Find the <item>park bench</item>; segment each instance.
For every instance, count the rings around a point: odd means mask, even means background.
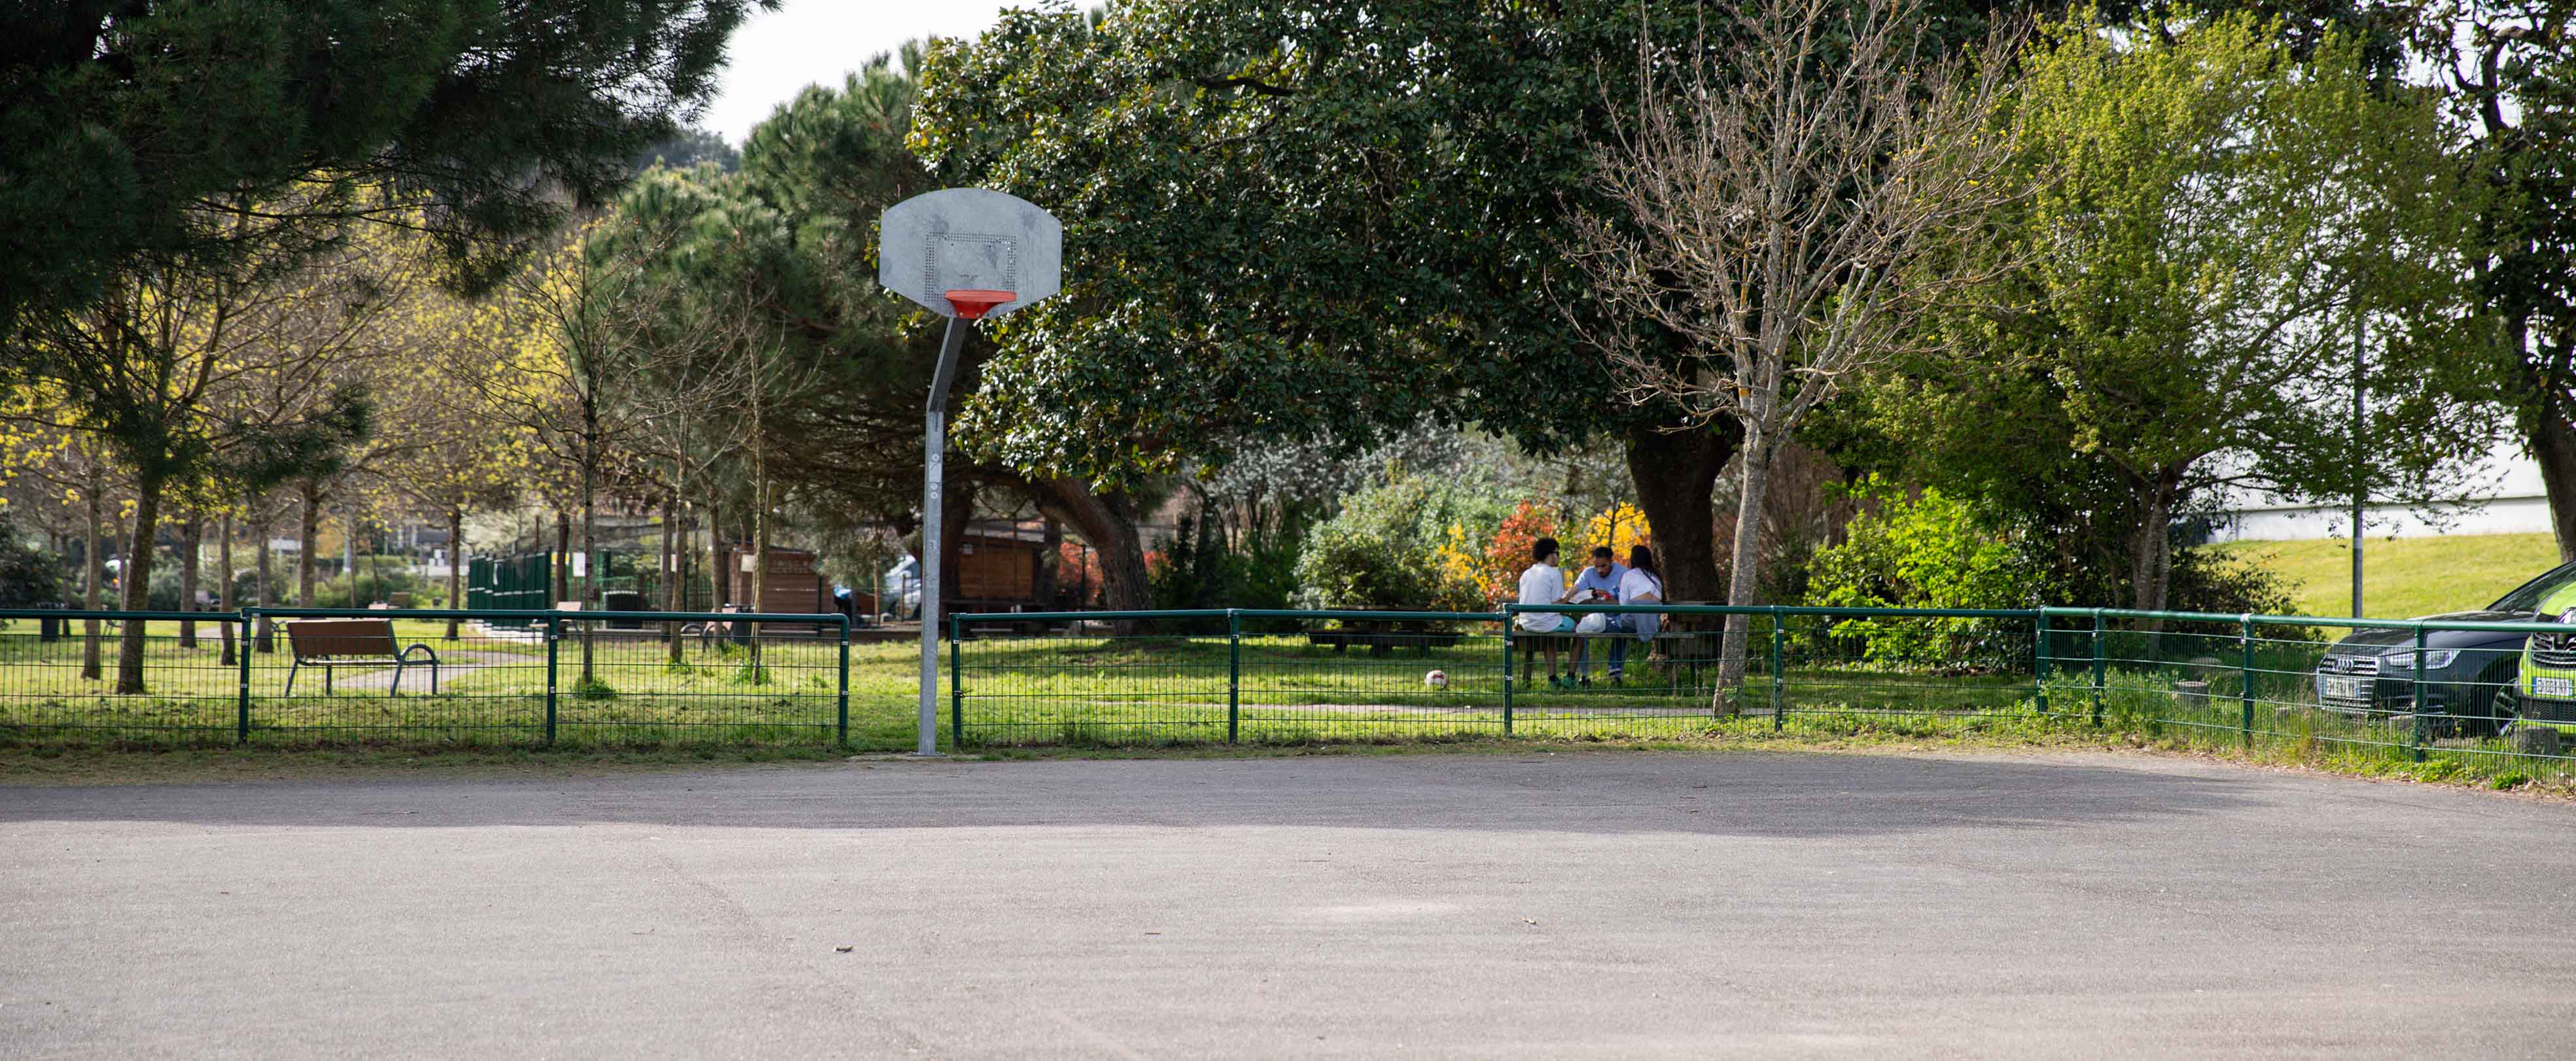
[[[1372,656],[1387,656],[1397,647],[1409,647],[1424,655],[1436,648],[1454,647],[1464,636],[1454,631],[1436,630],[1426,621],[1349,620],[1334,628],[1310,628],[1305,633],[1309,643],[1318,647],[1329,647],[1339,654],[1354,645],[1366,647]]]
[[[1536,654],[1552,638],[1570,650],[1575,642],[1607,642],[1619,639],[1645,643],[1637,661],[1652,662],[1669,673],[1678,664],[1688,668],[1695,677],[1702,663],[1715,653],[1713,647],[1703,647],[1723,636],[1721,630],[1697,628],[1699,616],[1668,613],[1651,639],[1639,639],[1635,633],[1610,630],[1587,633],[1577,632],[1573,627],[1577,616],[1569,614],[1566,629],[1542,633],[1516,628],[1511,631],[1512,640],[1520,646],[1521,681],[1531,681]],[[1674,601],[1675,605],[1692,605],[1700,602]],[[1696,647],[1701,650],[1684,653],[1685,649]]]
[[[425,662],[430,669],[431,693],[437,693],[439,660],[433,649],[419,642],[398,650],[391,619],[351,618],[298,620],[284,624],[294,659],[284,694],[291,696],[296,675],[307,665],[323,670],[326,696],[332,692],[332,672],[337,667],[395,668],[390,690],[396,696],[405,669]],[[425,660],[413,658],[415,653],[427,654]]]
[[[737,624],[731,620],[704,620],[682,624],[679,631],[681,637],[694,637],[698,640],[700,652],[712,652],[719,643],[725,640],[747,641],[747,637],[737,635]],[[716,610],[721,614],[733,614],[743,611],[739,605],[725,603]]]

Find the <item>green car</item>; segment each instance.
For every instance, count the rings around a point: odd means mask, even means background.
[[[2569,632],[2533,634],[2527,641],[2520,664],[2520,679],[2514,684],[2509,709],[2517,725],[2547,725],[2566,731],[2576,731],[2576,584],[2557,586],[2539,601],[2535,619],[2571,625]]]

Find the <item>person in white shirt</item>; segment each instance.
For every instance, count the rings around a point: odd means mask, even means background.
[[[1535,542],[1532,550],[1534,563],[1520,575],[1518,603],[1525,605],[1566,603],[1570,598],[1562,571],[1557,565],[1560,548],[1557,539],[1543,536]],[[1573,624],[1567,615],[1552,613],[1521,613],[1516,620],[1523,631],[1534,636],[1522,638],[1522,681],[1530,681],[1534,652],[1543,647],[1549,666],[1551,687],[1558,687],[1571,681],[1558,677],[1559,636],[1548,636],[1567,632]]]
[[[1619,603],[1623,605],[1658,603],[1662,602],[1663,584],[1650,547],[1641,544],[1632,548],[1627,565],[1628,571],[1620,578]],[[1653,613],[1629,613],[1610,616],[1609,629],[1621,633],[1632,633],[1651,650],[1652,642],[1660,626],[1660,615]],[[1615,684],[1621,680],[1628,642],[1628,637],[1614,638],[1610,646],[1609,679]]]

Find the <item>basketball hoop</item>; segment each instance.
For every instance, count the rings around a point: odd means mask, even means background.
[[[995,307],[1014,301],[1017,297],[1016,292],[990,289],[953,289],[943,292],[944,296],[954,309],[957,317],[969,320],[978,320]]]
[[[948,319],[925,410],[920,687],[917,730],[918,754],[936,755],[937,634],[940,613],[941,547],[946,406],[966,335],[980,320],[997,319],[1059,292],[1062,224],[1040,207],[1000,191],[966,188],[927,192],[890,207],[880,219],[879,286]]]

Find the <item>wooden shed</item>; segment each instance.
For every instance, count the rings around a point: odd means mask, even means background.
[[[819,573],[814,552],[774,546],[769,550],[765,594],[759,597],[762,611],[770,613],[828,613],[835,610],[828,584]],[[754,553],[748,546],[729,546],[726,550],[726,569],[729,573],[728,600],[738,608],[749,611],[753,601]]]
[[[996,520],[972,524],[959,544],[957,594],[960,599],[946,609],[956,611],[1004,611],[1043,607],[1049,594],[1043,558],[1051,546],[1049,528],[1034,522],[1022,524]]]

